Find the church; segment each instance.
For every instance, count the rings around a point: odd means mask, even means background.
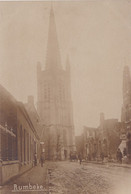
[[[129,161],[127,162],[131,163],[131,79],[129,66],[126,65],[124,68],[123,73],[123,104],[121,114],[122,129],[121,130],[121,141],[122,139],[121,145],[122,149],[126,148],[126,151],[128,155],[128,159]]]
[[[64,160],[69,158],[71,151],[76,151],[75,144],[74,124],[73,121],[73,111],[71,95],[71,87],[70,68],[70,64],[69,59],[67,56],[66,65],[66,69],[64,70],[61,63],[61,59],[57,35],[55,20],[54,12],[51,7],[49,22],[49,29],[48,34],[47,49],[45,67],[43,71],[39,62],[37,65],[37,110],[42,122],[43,127],[42,136],[41,138],[45,145],[45,155],[46,159],[53,160]]]

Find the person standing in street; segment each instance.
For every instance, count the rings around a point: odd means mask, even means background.
[[[80,164],[81,166],[82,158],[81,152],[78,157]]]
[[[102,151],[100,156],[102,161],[103,164],[104,158],[104,153]]]
[[[41,155],[40,159],[41,165],[41,167],[43,167],[44,159],[44,152],[42,152]]]
[[[37,166],[37,154],[35,152],[34,157],[34,166]]]
[[[119,162],[122,163],[122,152],[120,150],[119,155]]]
[[[120,148],[118,148],[116,155],[117,161],[120,163],[122,163],[122,151],[121,153]]]

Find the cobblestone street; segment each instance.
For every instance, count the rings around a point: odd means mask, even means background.
[[[131,186],[129,182],[131,175],[131,170],[129,169],[124,168],[120,167],[114,167],[107,165],[101,165],[91,164],[81,165],[80,167],[79,163],[69,162],[63,162],[59,163],[53,163],[49,165],[53,168],[51,180],[52,185],[51,189],[52,193],[65,194],[69,193],[72,194],[78,194],[82,193],[89,194],[129,194],[131,193]]]
[[[1,189],[2,194],[7,194],[12,193],[13,185],[14,183],[18,185],[27,185],[30,183],[31,185],[35,184],[42,185],[45,189],[45,191],[33,191],[34,194],[46,193],[59,194],[131,194],[131,186],[130,182],[131,174],[131,168],[126,168],[114,166],[110,164],[101,165],[99,164],[92,164],[90,163],[81,165],[77,162],[72,162],[66,161],[68,162],[46,162],[43,168],[39,166],[36,167],[26,173],[15,180],[9,184],[3,187],[2,191]],[[20,191],[15,193],[26,193],[28,194],[33,192],[31,191]]]

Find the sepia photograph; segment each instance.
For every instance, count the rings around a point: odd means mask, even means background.
[[[131,194],[131,80],[131,0],[67,0],[15,1],[0,1],[0,194],[72,194]]]

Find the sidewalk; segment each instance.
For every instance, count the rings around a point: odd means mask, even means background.
[[[114,166],[127,168],[131,168],[131,164],[126,164],[114,163],[109,163],[111,162],[107,163],[111,166]]]
[[[36,193],[43,194],[47,194],[48,189],[47,186],[48,186],[47,181],[47,174],[48,164],[46,163],[45,162],[42,168],[39,163],[38,166],[33,167],[32,169],[26,172],[25,173],[14,180],[12,181],[8,184],[2,187],[2,189],[0,189],[0,194],[8,194],[17,193],[21,194],[25,193],[29,194],[33,192],[33,194],[38,194]]]
[[[115,163],[111,162],[107,162],[97,161],[86,161],[85,163],[99,164],[102,165],[107,165],[111,167],[113,166],[127,168],[131,168],[131,164],[123,164],[117,163],[113,162]]]

